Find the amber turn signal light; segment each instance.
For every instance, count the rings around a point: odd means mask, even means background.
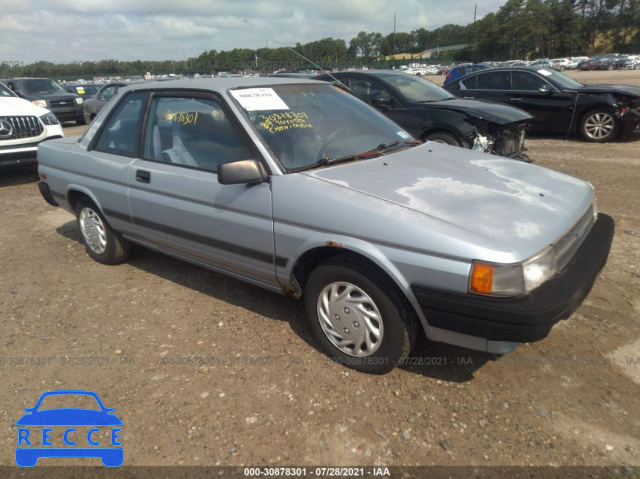
[[[471,276],[470,291],[483,294],[491,294],[492,292],[494,270],[493,266],[480,263],[474,263]]]

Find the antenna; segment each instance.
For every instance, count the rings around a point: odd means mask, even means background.
[[[330,77],[340,85],[346,89],[346,90],[351,91],[350,88],[343,83],[338,79],[317,64],[306,57],[287,45],[281,42],[269,35],[250,23],[246,19],[243,21],[269,39],[281,45],[300,57],[317,68]]]

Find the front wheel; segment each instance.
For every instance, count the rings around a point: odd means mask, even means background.
[[[98,208],[88,198],[81,198],[76,206],[77,224],[78,228],[82,235],[83,241],[85,245],[87,254],[100,263],[110,265],[117,264],[123,261],[129,256],[130,248],[129,242],[111,228]]]
[[[606,142],[612,140],[618,133],[620,126],[620,122],[610,110],[599,108],[586,113],[581,120],[579,126],[579,134],[586,140],[592,142]]]
[[[438,143],[451,145],[456,146],[461,146],[461,144],[455,136],[449,133],[445,132],[435,132],[425,136],[423,139],[428,141],[432,141]]]
[[[312,330],[329,356],[336,362],[366,373],[383,374],[392,370],[402,358],[410,353],[416,338],[416,324],[408,304],[396,285],[381,271],[367,263],[347,258],[335,258],[327,261],[314,270],[309,277],[304,295],[306,314]]]

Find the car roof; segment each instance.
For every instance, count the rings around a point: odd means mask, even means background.
[[[252,87],[267,87],[271,85],[290,84],[299,84],[304,83],[318,85],[318,81],[312,80],[286,77],[282,78],[274,77],[218,77],[214,78],[192,79],[184,79],[172,80],[161,82],[143,82],[127,85],[127,91],[142,90],[168,90],[172,89],[209,90],[222,93],[229,89]]]
[[[409,75],[406,72],[399,70],[371,69],[369,70],[345,70],[334,72],[328,72],[322,76],[330,76],[338,74],[357,74],[373,76],[383,76],[400,75],[405,76]]]

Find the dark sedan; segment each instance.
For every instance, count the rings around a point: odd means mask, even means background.
[[[640,136],[640,87],[620,85],[583,85],[560,73],[550,69],[514,68],[502,68],[488,71],[475,73],[445,86],[447,90],[463,98],[493,100],[519,107],[533,115],[534,119],[531,131],[578,134],[586,140],[593,142],[606,142],[615,138],[620,134]]]
[[[376,107],[386,115],[412,134],[416,138],[448,144],[515,158],[527,159],[523,152],[526,129],[532,117],[522,110],[491,102],[458,99],[444,89],[421,77],[388,70],[370,70],[366,71],[345,71],[317,77],[318,79],[331,82],[339,81],[355,95],[367,103]]]

